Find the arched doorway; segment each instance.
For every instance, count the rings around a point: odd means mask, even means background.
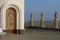
[[[2,26],[2,30],[5,32],[8,31],[9,34],[9,32],[12,33],[13,32],[13,30],[16,30],[17,33],[19,32],[21,33],[24,32],[24,3],[21,4],[15,1],[11,2],[10,1],[3,4],[1,7],[1,26]],[[9,15],[11,12],[8,12],[8,10],[11,10],[15,12],[12,12],[13,15],[11,15],[12,17],[10,17],[8,18],[8,16],[11,16]],[[12,20],[14,20],[14,22],[13,23],[10,23],[11,22],[11,18],[12,18]],[[14,24],[13,28],[11,25],[13,25]],[[13,17],[14,14],[15,13],[15,16]],[[10,20],[10,22],[8,22]],[[9,24],[10,26],[8,26]],[[12,9],[13,9],[13,10]],[[12,17],[13,17],[13,18]],[[15,25],[16,24],[16,25]]]
[[[6,12],[6,27],[7,33],[14,33],[16,31],[17,23],[17,13],[15,8],[11,7],[7,9]]]

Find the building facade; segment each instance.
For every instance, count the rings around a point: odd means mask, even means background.
[[[21,33],[22,32],[24,31],[24,0],[0,0],[0,27],[4,30],[2,31],[7,31],[9,33],[16,32],[16,31]]]

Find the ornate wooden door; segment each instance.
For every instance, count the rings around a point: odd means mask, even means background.
[[[13,8],[11,7],[7,9],[6,14],[6,29],[8,33],[12,33],[15,29],[16,31],[16,24],[17,26],[16,21],[16,16],[17,18],[16,14],[16,10]]]

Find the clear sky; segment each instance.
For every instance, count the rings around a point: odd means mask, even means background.
[[[54,14],[56,10],[58,14],[58,18],[60,21],[60,0],[25,0],[25,21],[29,21],[31,12],[33,13],[34,19],[35,20],[40,20],[40,16],[41,12],[43,12],[45,16],[45,20],[53,20],[54,18]]]

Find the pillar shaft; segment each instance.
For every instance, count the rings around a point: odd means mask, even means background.
[[[33,19],[34,18],[30,19],[30,26],[34,27],[32,26],[34,26]]]
[[[44,27],[44,15],[45,14],[41,13],[40,25],[42,27]]]
[[[56,17],[54,20],[54,25],[55,29],[56,29],[60,28],[58,26],[58,19]]]
[[[57,12],[55,12],[54,17],[54,25],[55,29],[56,29],[60,28],[58,26],[58,16]]]
[[[44,27],[44,18],[41,18],[40,21],[40,26],[43,27]]]
[[[33,27],[34,25],[33,15],[31,13],[30,18],[30,26]]]

